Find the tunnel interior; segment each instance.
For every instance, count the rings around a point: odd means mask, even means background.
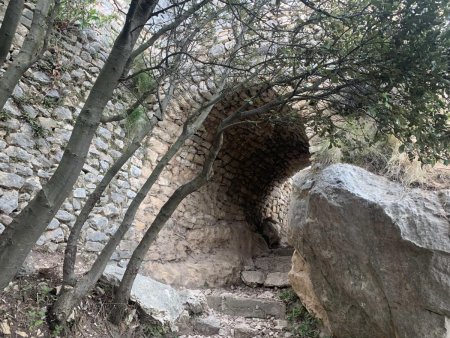
[[[147,258],[146,272],[156,278],[168,283],[195,286],[207,284],[216,285],[232,283],[239,279],[239,272],[249,259],[273,247],[287,245],[286,234],[286,216],[290,193],[290,179],[295,173],[308,165],[309,161],[308,142],[300,113],[288,106],[284,106],[278,111],[235,125],[225,132],[223,145],[214,164],[214,176],[208,184],[184,200],[158,239],[160,243],[152,248]],[[214,133],[220,121],[238,108],[252,93],[247,91],[216,104],[203,126],[187,144],[174,163],[171,163],[172,168],[181,167],[182,171],[176,176],[182,178],[194,174],[200,170],[211,145]],[[258,107],[275,95],[272,91],[260,100],[255,102],[253,107]]]

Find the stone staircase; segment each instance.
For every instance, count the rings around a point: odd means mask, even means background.
[[[278,297],[278,288],[289,287],[287,274],[290,269],[293,250],[288,248],[270,250],[266,255],[253,258],[253,263],[245,267],[241,275],[244,285],[222,289],[207,289],[199,291],[206,297],[207,309],[198,316],[191,317],[186,325],[182,325],[179,338],[202,338],[206,337],[223,338],[292,337],[291,333],[287,331],[288,323],[285,318],[286,312],[285,304]]]
[[[241,278],[244,284],[251,287],[257,287],[261,286],[270,287],[276,287],[281,288],[289,286],[288,273],[291,267],[291,261],[293,253],[293,248],[277,248],[269,251],[266,255],[257,257],[253,259],[253,264],[244,267],[244,270],[241,274]]]

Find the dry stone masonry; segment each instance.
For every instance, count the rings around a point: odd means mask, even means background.
[[[300,120],[277,122],[259,120],[230,129],[225,136],[224,145],[214,166],[215,175],[209,184],[186,199],[175,213],[148,254],[142,272],[167,283],[189,286],[219,285],[239,281],[242,268],[254,256],[266,251],[269,245],[274,246],[286,244],[286,208],[291,186],[290,177],[308,163],[308,147]],[[117,21],[103,27],[53,34],[49,49],[41,60],[27,72],[15,90],[0,116],[0,232],[11,222],[13,216],[18,213],[51,176],[59,161],[75,120],[108,54],[111,43],[121,25]],[[98,253],[118,226],[129,204],[158,161],[181,131],[181,127],[189,112],[208,98],[212,87],[206,85],[208,79],[198,79],[198,86],[183,89],[177,92],[177,102],[170,106],[165,119],[160,122],[145,144],[126,164],[109,186],[85,225],[81,240],[81,254],[88,258]],[[214,129],[220,121],[252,94],[255,89],[251,88],[216,104],[204,126],[185,145],[164,171],[138,212],[134,226],[127,234],[113,258],[121,267],[125,265],[142,234],[151,223],[159,209],[175,189],[199,171],[210,147]],[[86,199],[129,141],[132,132],[123,121],[101,125],[92,143],[87,161],[73,191],[39,240],[36,249],[53,251],[62,249],[77,215]],[[125,110],[134,100],[128,91],[118,88],[104,113],[111,116]],[[14,45],[19,47],[29,27],[33,5],[29,1]],[[226,49],[227,38],[221,32],[219,49]],[[6,0],[0,1],[1,10],[5,9]]]

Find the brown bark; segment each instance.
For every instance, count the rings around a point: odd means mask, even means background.
[[[58,210],[64,200],[70,192],[84,164],[91,141],[100,122],[101,115],[117,84],[142,28],[148,20],[157,2],[158,1],[132,0],[124,26],[116,40],[110,54],[91,91],[82,110],[79,115],[59,165],[55,172],[49,181],[14,219],[12,223],[7,227],[0,237],[0,284],[0,289],[5,288],[15,275],[36,242]]]
[[[21,18],[25,0],[10,0],[4,16],[2,24],[0,30],[0,68],[2,67],[9,52],[11,48],[12,42],[16,31]]]

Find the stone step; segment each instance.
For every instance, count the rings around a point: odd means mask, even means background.
[[[254,258],[254,262],[255,270],[260,270],[266,272],[281,272],[288,273],[291,268],[291,256],[268,256],[266,257],[260,257]]]
[[[207,303],[210,308],[218,312],[233,316],[239,316],[249,318],[268,318],[273,317],[279,319],[284,319],[286,310],[284,303],[273,299],[253,298],[238,296],[229,293],[225,293],[220,295],[211,295],[207,296]]]
[[[271,337],[286,337],[290,335],[287,332],[289,325],[288,321],[283,319],[273,319],[245,318],[225,315],[216,312],[208,314],[206,317],[200,317],[196,318],[191,321],[191,326],[183,331],[180,330],[181,338],[192,338],[215,337],[240,338]]]
[[[267,273],[260,271],[255,271],[249,270],[251,271],[243,271],[241,274],[241,279],[245,285],[255,288],[256,287],[264,286],[269,288],[273,287],[282,288],[289,287],[290,285],[289,281],[288,274],[284,272],[273,272]]]
[[[270,251],[270,255],[273,256],[287,256],[292,257],[294,252],[294,248],[290,247],[282,247],[278,248],[272,249]]]

